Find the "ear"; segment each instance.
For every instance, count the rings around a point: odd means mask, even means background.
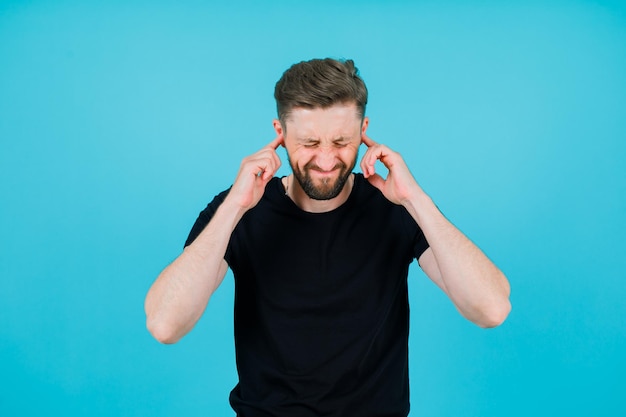
[[[274,130],[276,131],[276,135],[281,136],[283,136],[283,143],[280,145],[284,147],[285,146],[284,137],[285,129],[284,131],[283,126],[279,119],[274,119],[272,122],[273,127],[274,125]]]
[[[365,134],[369,124],[369,119],[367,116],[363,118],[363,120],[361,128],[361,135],[363,135]]]

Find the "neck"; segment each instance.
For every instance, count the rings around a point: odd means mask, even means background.
[[[331,211],[337,208],[346,202],[352,190],[354,182],[354,174],[350,174],[349,177],[340,193],[334,198],[327,200],[316,200],[309,197],[301,187],[299,183],[292,174],[282,179],[286,195],[300,208],[305,211],[313,213],[322,213]]]

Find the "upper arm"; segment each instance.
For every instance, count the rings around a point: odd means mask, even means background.
[[[448,295],[448,292],[439,267],[437,261],[431,248],[429,246],[422,254],[419,258],[418,262],[421,268],[430,279],[440,288]]]

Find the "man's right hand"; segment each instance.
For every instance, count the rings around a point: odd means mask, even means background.
[[[259,151],[243,159],[236,179],[228,195],[227,199],[241,209],[246,211],[254,207],[260,200],[267,184],[278,170],[281,165],[281,162],[276,150],[279,146],[284,144],[283,139],[283,135],[281,134]]]

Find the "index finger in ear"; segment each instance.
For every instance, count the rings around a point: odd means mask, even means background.
[[[362,143],[364,144],[368,147],[370,147],[376,145],[376,143],[365,134],[364,133],[361,135]]]
[[[284,139],[282,133],[275,138],[275,139],[270,142],[267,146],[274,150],[275,150],[282,144],[284,144]]]

